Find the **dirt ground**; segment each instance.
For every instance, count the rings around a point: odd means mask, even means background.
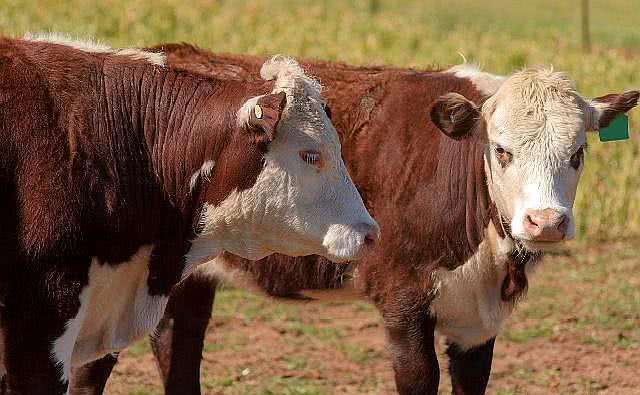
[[[640,260],[635,243],[618,243],[605,247],[589,248],[579,253],[563,254],[546,259],[531,283],[530,292],[497,340],[489,391],[494,394],[640,394]],[[393,376],[386,350],[381,322],[375,309],[366,303],[285,305],[230,288],[219,291],[208,332],[201,374],[204,394],[274,394],[297,395],[336,394],[394,394]],[[107,388],[107,394],[161,394],[160,380],[147,341],[142,341],[124,352]],[[440,338],[441,393],[449,393],[450,389],[442,343]]]

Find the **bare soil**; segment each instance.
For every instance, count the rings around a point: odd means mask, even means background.
[[[640,394],[640,335],[638,327],[640,310],[639,272],[640,264],[632,245],[615,245],[614,252],[607,248],[590,249],[585,258],[577,258],[573,255],[557,256],[547,260],[532,283],[529,293],[497,341],[489,390],[493,394]],[[203,394],[394,394],[394,382],[380,319],[376,311],[366,303],[286,305],[230,289],[220,291],[208,332],[201,374]],[[107,394],[161,394],[161,382],[147,344],[143,341],[123,353],[107,389]],[[442,339],[438,343],[441,365],[441,394],[450,392]],[[615,263],[618,270],[606,270]]]

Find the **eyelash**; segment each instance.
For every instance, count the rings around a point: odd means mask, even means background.
[[[300,151],[299,154],[301,159],[306,163],[313,166],[319,166],[321,158],[321,156],[320,152],[312,150],[308,150],[306,151]]]

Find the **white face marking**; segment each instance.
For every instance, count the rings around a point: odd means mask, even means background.
[[[378,232],[378,227],[367,211],[342,161],[340,142],[336,131],[325,113],[318,83],[305,75],[296,62],[288,59],[276,58],[264,65],[261,74],[267,78],[277,77],[274,93],[285,92],[287,101],[274,138],[264,159],[265,164],[253,187],[239,192],[235,191],[217,206],[207,205],[203,216],[203,230],[199,239],[195,241],[189,256],[190,262],[198,262],[216,255],[222,249],[248,259],[258,259],[276,252],[294,256],[316,254],[337,261],[354,259],[365,244],[365,235]],[[246,123],[259,98],[255,97],[247,101],[238,112],[238,123]]]
[[[548,247],[528,241],[531,237],[524,226],[526,216],[534,210],[550,209],[559,215],[565,215],[567,219],[565,239],[573,238],[575,231],[575,224],[572,209],[583,164],[576,169],[571,164],[571,158],[586,142],[584,101],[575,91],[571,82],[561,74],[541,69],[534,69],[517,73],[510,77],[483,106],[482,113],[486,122],[489,145],[485,157],[485,163],[491,195],[503,216],[510,219],[511,232],[514,237],[523,241],[526,247],[532,250]],[[510,161],[501,163],[499,149],[509,154]]]
[[[107,45],[91,40],[84,40],[74,39],[60,33],[53,33],[26,33],[23,37],[24,40],[35,42],[45,42],[68,46],[89,53],[96,53],[111,54],[128,57],[134,59],[146,61],[157,66],[164,67],[166,64],[166,56],[162,53],[150,52],[135,48],[114,49]]]
[[[147,281],[149,273],[148,267],[152,246],[143,246],[128,262],[112,265],[93,259],[89,271],[89,284],[82,290],[80,298],[80,309],[76,316],[68,322],[66,332],[53,343],[52,355],[63,368],[63,379],[68,380],[70,368],[80,366],[114,351],[118,351],[150,332],[156,327],[164,312],[168,298],[164,296],[150,296]]]

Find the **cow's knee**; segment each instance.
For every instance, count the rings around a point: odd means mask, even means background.
[[[456,395],[469,395],[484,394],[488,383],[491,368],[494,344],[495,339],[491,339],[483,345],[470,348],[466,350],[452,342],[448,342],[447,353],[449,360],[449,371],[451,376],[452,386],[452,393]]]

